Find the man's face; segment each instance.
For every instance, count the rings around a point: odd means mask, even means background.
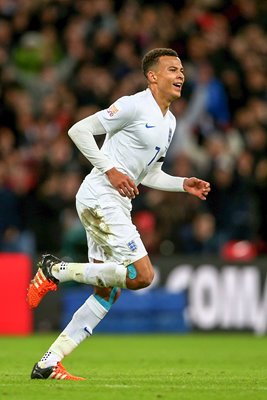
[[[176,57],[170,56],[163,56],[159,58],[157,66],[155,67],[154,74],[155,82],[157,83],[159,94],[160,94],[170,101],[173,101],[181,96],[181,92],[182,86],[184,82],[185,77],[184,76],[184,70],[180,59]]]

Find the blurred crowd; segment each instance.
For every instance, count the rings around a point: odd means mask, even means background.
[[[267,3],[261,0],[183,0],[178,1],[96,0],[0,0],[0,251],[24,251],[33,256],[40,252],[46,251],[86,260],[86,240],[75,210],[75,195],[82,180],[92,167],[70,141],[66,132],[73,123],[109,105],[120,96],[132,94],[145,88],[145,80],[141,71],[141,59],[148,50],[157,47],[171,47],[177,51],[184,65],[186,80],[181,99],[173,104],[172,110],[177,120],[176,132],[164,168],[170,174],[181,176],[196,176],[211,182],[212,191],[204,202],[186,194],[163,192],[141,187],[141,194],[133,201],[133,218],[150,253],[168,255],[173,253],[190,254],[221,254],[227,244],[240,241],[251,243],[258,254],[267,254]]]

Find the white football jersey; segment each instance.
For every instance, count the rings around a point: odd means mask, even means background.
[[[176,121],[174,115],[168,110],[164,117],[160,108],[153,96],[149,88],[133,95],[122,97],[119,99],[107,109],[97,112],[96,115],[106,131],[106,137],[101,150],[113,163],[118,170],[126,174],[138,185],[142,181],[153,164],[165,156],[173,136],[176,125]],[[122,200],[128,202],[128,198],[122,198],[110,183],[107,176],[94,167],[91,172],[86,178],[77,196],[83,203],[89,194],[87,190],[94,192],[95,195],[100,195],[111,192]]]

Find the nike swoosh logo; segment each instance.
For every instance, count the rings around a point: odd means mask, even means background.
[[[84,327],[84,331],[90,336],[91,336],[91,334],[87,327]]]
[[[156,126],[151,125],[150,126],[147,122],[145,126],[147,128],[154,128]]]

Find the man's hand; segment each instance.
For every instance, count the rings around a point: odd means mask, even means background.
[[[139,193],[138,189],[135,184],[127,175],[122,173],[118,171],[115,167],[105,172],[109,180],[112,185],[119,193],[122,197],[127,197],[130,199],[134,199],[136,195],[140,194]]]
[[[210,187],[210,183],[194,177],[190,177],[192,178],[185,178],[184,181],[183,186],[185,191],[193,195],[194,195],[202,200],[206,200],[206,198],[211,189]]]

